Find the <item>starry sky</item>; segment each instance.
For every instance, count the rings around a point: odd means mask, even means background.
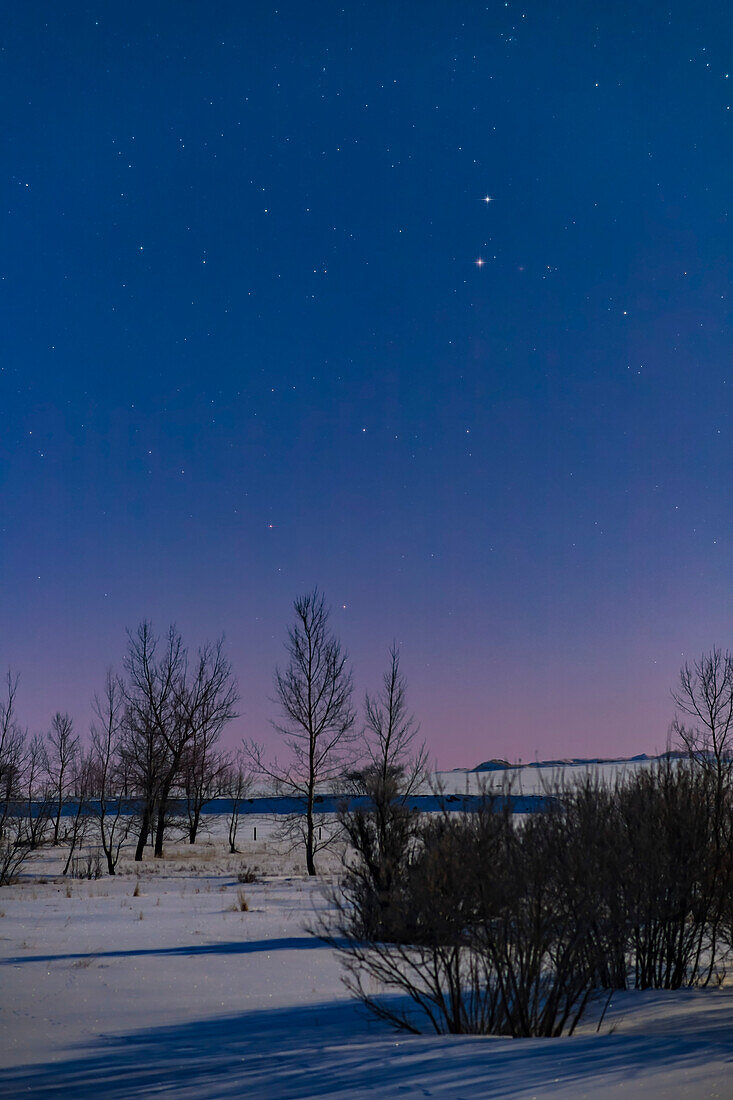
[[[55,709],[69,710],[83,730],[107,664],[120,665],[126,629],[147,616],[161,629],[174,620],[192,645],[223,632],[240,681],[242,713],[228,737],[254,736],[274,747],[272,684],[294,598],[319,584],[332,607],[332,623],[353,658],[358,693],[377,684],[393,639],[400,645],[413,708],[439,767],[471,766],[483,759],[633,753],[664,748],[672,707],[669,693],[682,661],[714,644],[731,644],[731,450],[730,237],[731,11],[721,3],[580,2],[267,3],[24,3],[10,0],[0,31],[1,140],[0,567],[0,664],[21,672],[21,720],[42,730]]]

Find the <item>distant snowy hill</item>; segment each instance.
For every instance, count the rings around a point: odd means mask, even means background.
[[[581,767],[587,768],[602,765],[635,765],[665,758],[679,758],[684,754],[673,751],[659,756],[651,756],[644,753],[636,755],[630,758],[605,758],[601,757],[591,758],[565,758],[527,763],[517,763],[513,764],[505,760],[497,759],[488,760],[470,770],[474,772],[499,771],[515,770],[525,768],[545,769],[550,768]]]
[[[539,793],[550,784],[572,780],[590,772],[596,773],[609,781],[622,772],[651,766],[655,761],[665,758],[680,759],[684,754],[675,751],[658,756],[652,756],[644,753],[628,758],[564,758],[526,763],[514,763],[501,759],[486,760],[473,768],[438,772],[435,777],[446,794],[468,794],[477,793],[482,789],[501,787],[510,782],[514,792],[526,794]]]

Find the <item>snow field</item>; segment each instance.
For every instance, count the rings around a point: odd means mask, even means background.
[[[194,846],[168,845],[165,859],[136,865],[126,858],[119,876],[92,881],[60,879],[60,853],[43,852],[20,883],[0,890],[0,1096],[107,1097],[171,1096],[184,1098],[435,1097],[733,1097],[733,988],[616,996],[597,1035],[598,1006],[572,1039],[520,1040],[439,1036],[401,1036],[364,1014],[341,986],[339,958],[306,931],[325,904],[322,885],[299,874],[299,853],[290,854],[264,827],[256,842],[241,835],[242,854],[228,856],[219,824]],[[238,882],[238,872],[257,864],[261,879],[252,885]],[[241,912],[242,891],[250,909]]]

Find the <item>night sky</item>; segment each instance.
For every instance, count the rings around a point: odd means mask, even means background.
[[[228,737],[253,736],[275,746],[272,670],[281,657],[293,598],[319,584],[333,609],[333,625],[353,656],[358,692],[376,687],[393,639],[400,645],[413,707],[440,767],[471,766],[485,758],[637,753],[664,748],[672,707],[669,692],[683,660],[731,639],[732,492],[730,308],[731,10],[722,3],[323,3],[16,3],[5,6],[1,41],[0,460],[0,665],[21,672],[20,717],[33,729],[47,728],[52,710],[69,710],[83,730],[107,664],[120,665],[126,629],[147,616],[162,630],[174,620],[192,645],[223,632],[240,681],[242,715]]]

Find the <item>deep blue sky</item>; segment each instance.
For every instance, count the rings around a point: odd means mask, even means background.
[[[732,554],[730,309],[731,13],[725,4],[601,3],[213,3],[9,4],[0,30],[2,237],[0,663],[21,671],[21,717],[37,729],[60,707],[86,726],[89,696],[124,650],[124,630],[146,615],[163,629],[174,619],[192,644],[225,631],[241,683],[243,716],[234,730],[270,741],[271,682],[294,597],[318,583],[333,606],[333,623],[354,657],[359,690],[375,684],[393,638],[401,644],[413,702],[431,750],[445,768],[488,757],[634,752],[664,747],[673,681],[682,660],[715,643],[730,644]]]

